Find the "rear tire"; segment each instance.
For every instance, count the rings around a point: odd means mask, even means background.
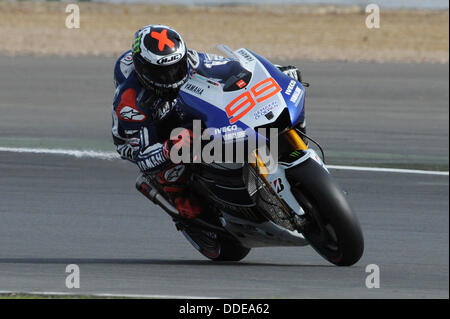
[[[245,247],[244,247],[238,243],[232,242],[228,240],[222,240],[221,243],[221,249],[220,253],[218,257],[213,259],[211,257],[211,260],[216,261],[239,261],[246,257],[250,251],[252,249]]]
[[[336,265],[341,266],[349,266],[354,264],[361,258],[364,248],[364,242],[362,232],[357,217],[353,213],[344,195],[331,176],[322,166],[312,159],[308,159],[296,167],[286,170],[286,174],[291,186],[292,192],[294,196],[305,211],[305,225],[302,232],[314,249],[327,260]]]
[[[204,256],[211,260],[220,262],[221,261],[239,261],[247,256],[251,249],[243,246],[238,243],[226,238],[222,238],[221,236],[214,233],[202,231],[193,231],[185,228],[182,232],[188,241]]]

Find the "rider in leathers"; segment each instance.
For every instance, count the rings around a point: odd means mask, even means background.
[[[122,158],[137,164],[141,171],[154,176],[164,191],[170,198],[181,215],[188,218],[194,218],[201,213],[201,206],[186,189],[187,175],[183,164],[176,165],[171,163],[169,154],[172,147],[186,143],[191,143],[192,136],[188,134],[180,140],[175,142],[169,138],[170,131],[180,124],[180,119],[184,116],[182,110],[178,106],[178,92],[192,74],[199,73],[207,76],[214,67],[214,75],[227,72],[234,60],[215,55],[188,50],[181,36],[174,30],[167,26],[159,25],[150,25],[142,28],[136,32],[131,50],[122,54],[115,64],[114,75],[114,81],[116,89],[113,103],[112,116],[112,133],[114,143],[118,152]],[[300,81],[300,73],[297,68],[292,66],[284,67],[278,66],[284,73]]]

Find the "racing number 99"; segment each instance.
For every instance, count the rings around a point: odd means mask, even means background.
[[[276,94],[281,91],[280,87],[274,79],[270,77],[258,83],[251,88],[251,94],[248,90],[237,97],[227,105],[225,109],[229,119],[231,125],[240,119],[252,109],[256,104],[264,101],[268,99]]]

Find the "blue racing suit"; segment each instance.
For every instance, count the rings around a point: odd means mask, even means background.
[[[170,164],[163,152],[163,141],[158,135],[157,126],[160,119],[170,112],[181,113],[177,106],[177,100],[167,101],[153,94],[150,90],[146,90],[138,80],[133,64],[131,51],[127,51],[116,61],[114,72],[114,81],[116,89],[112,109],[112,136],[117,151],[121,157],[137,164],[142,171],[157,172],[166,167]],[[216,73],[225,72],[231,66],[227,64],[238,62],[216,55],[188,50],[188,59],[190,74],[205,71],[214,67]]]

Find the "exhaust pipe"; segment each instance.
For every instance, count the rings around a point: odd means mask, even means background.
[[[201,230],[207,229],[218,232],[228,235],[223,228],[210,224],[198,218],[190,220],[180,215],[177,209],[167,200],[158,192],[156,188],[151,182],[144,174],[140,174],[136,181],[136,189],[155,204],[159,206],[175,220],[189,222],[190,227],[195,226],[200,227]]]
[[[177,209],[167,200],[161,195],[149,180],[144,174],[140,174],[136,181],[136,189],[146,197],[154,203],[159,206],[172,217],[177,219],[181,217],[179,214]]]

